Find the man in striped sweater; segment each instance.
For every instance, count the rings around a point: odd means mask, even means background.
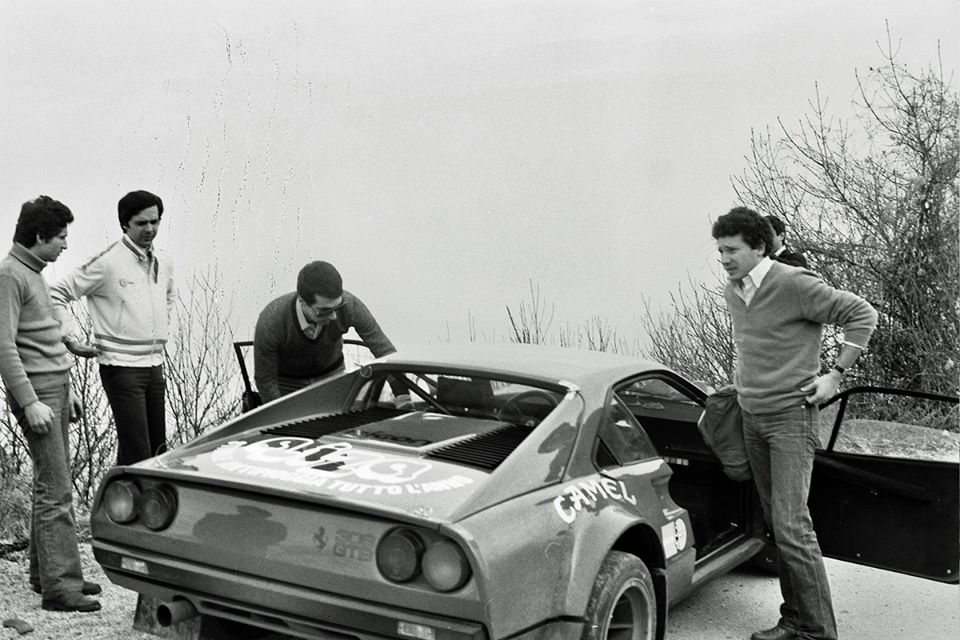
[[[845,373],[866,346],[877,324],[877,313],[869,303],[854,294],[831,287],[811,271],[773,261],[768,255],[773,244],[770,224],[756,212],[740,206],[715,220],[712,231],[728,281],[723,294],[732,320],[737,359],[734,383],[742,410],[744,443],[765,518],[773,532],[780,558],[781,616],[776,627],[754,633],[751,640],[837,639],[836,624],[824,565],[807,504],[815,449],[820,445],[818,405],[834,395]],[[844,341],[831,369],[821,375],[820,355],[822,331],[825,323],[844,327]]]
[[[65,205],[47,196],[41,196],[22,205],[10,254],[0,262],[0,374],[5,386],[7,403],[23,431],[33,464],[34,475],[29,553],[29,577],[32,589],[42,595],[42,608],[47,610],[90,612],[101,609],[99,602],[90,596],[101,592],[100,585],[84,581],[79,554],[73,505],[70,467],[69,426],[71,415],[76,412],[70,393],[70,359],[63,344],[60,324],[53,316],[48,288],[41,272],[47,263],[55,262],[67,245],[67,225],[73,221],[73,215]]]
[[[175,296],[172,261],[153,245],[164,209],[160,197],[145,191],[134,191],[125,195],[118,203],[118,217],[123,236],[78,268],[52,285],[51,294],[57,316],[63,325],[66,348],[76,355],[87,357],[97,354],[101,380],[114,416],[117,433],[117,465],[132,464],[166,450],[164,351]],[[85,297],[93,328],[92,344],[87,344],[69,307],[70,303]]]

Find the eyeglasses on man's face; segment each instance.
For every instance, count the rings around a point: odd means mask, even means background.
[[[343,307],[345,303],[342,298],[334,299],[323,299],[311,304],[301,297],[300,300],[303,308],[316,318],[324,318],[332,316]]]

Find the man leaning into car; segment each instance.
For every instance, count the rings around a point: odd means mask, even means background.
[[[258,318],[254,339],[254,376],[262,401],[268,402],[344,370],[343,335],[353,327],[376,358],[397,351],[365,304],[350,292],[343,289],[341,275],[333,265],[317,260],[304,266],[298,274],[296,291],[285,294],[268,303]]]
[[[718,218],[711,229],[728,279],[724,292],[738,355],[734,381],[742,410],[744,443],[765,518],[774,535],[780,561],[780,585],[783,601],[777,626],[751,635],[752,640],[837,639],[836,624],[823,560],[807,504],[815,450],[819,445],[819,405],[834,395],[847,368],[851,367],[869,340],[877,324],[877,312],[861,297],[829,286],[810,270],[789,267],[769,259],[773,230],[764,218],[747,207],[737,207]],[[845,339],[830,371],[820,375],[821,336],[824,323],[842,326]]]

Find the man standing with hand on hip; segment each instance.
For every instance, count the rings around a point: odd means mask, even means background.
[[[175,297],[172,262],[167,255],[157,250],[154,243],[164,208],[160,197],[145,191],[133,191],[122,197],[118,204],[118,217],[123,236],[85,264],[54,284],[51,289],[55,310],[63,325],[66,348],[76,355],[87,357],[97,354],[102,383],[114,416],[117,433],[117,465],[131,464],[158,454],[166,450],[164,352]],[[68,303],[85,297],[93,328],[92,344],[84,344]]]
[[[101,593],[100,585],[84,580],[78,549],[70,467],[69,424],[74,408],[70,392],[70,359],[63,344],[60,323],[54,318],[47,284],[41,273],[46,265],[55,261],[67,246],[67,226],[74,218],[68,207],[47,196],[41,196],[22,205],[10,253],[0,263],[0,373],[6,389],[7,403],[24,433],[34,468],[29,554],[29,577],[32,589],[42,595],[42,609],[57,611],[88,612],[100,610],[100,602],[89,596]]]
[[[868,342],[877,324],[877,313],[869,303],[854,294],[832,288],[811,271],[787,266],[767,257],[772,246],[772,226],[761,216],[749,208],[739,207],[716,219],[712,231],[728,281],[723,294],[732,320],[737,359],[734,382],[742,411],[744,443],[766,522],[773,532],[780,560],[779,580],[783,601],[777,626],[751,635],[752,640],[837,639],[837,630],[826,572],[807,504],[815,451],[819,442],[819,405],[835,394],[846,369],[851,367]],[[832,369],[820,375],[821,332],[825,323],[844,327],[844,340]]]

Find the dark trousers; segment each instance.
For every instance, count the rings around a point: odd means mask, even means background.
[[[117,465],[132,464],[166,451],[165,402],[166,385],[162,366],[144,367],[130,367],[107,365],[100,365],[101,380],[115,419],[117,434]]]

